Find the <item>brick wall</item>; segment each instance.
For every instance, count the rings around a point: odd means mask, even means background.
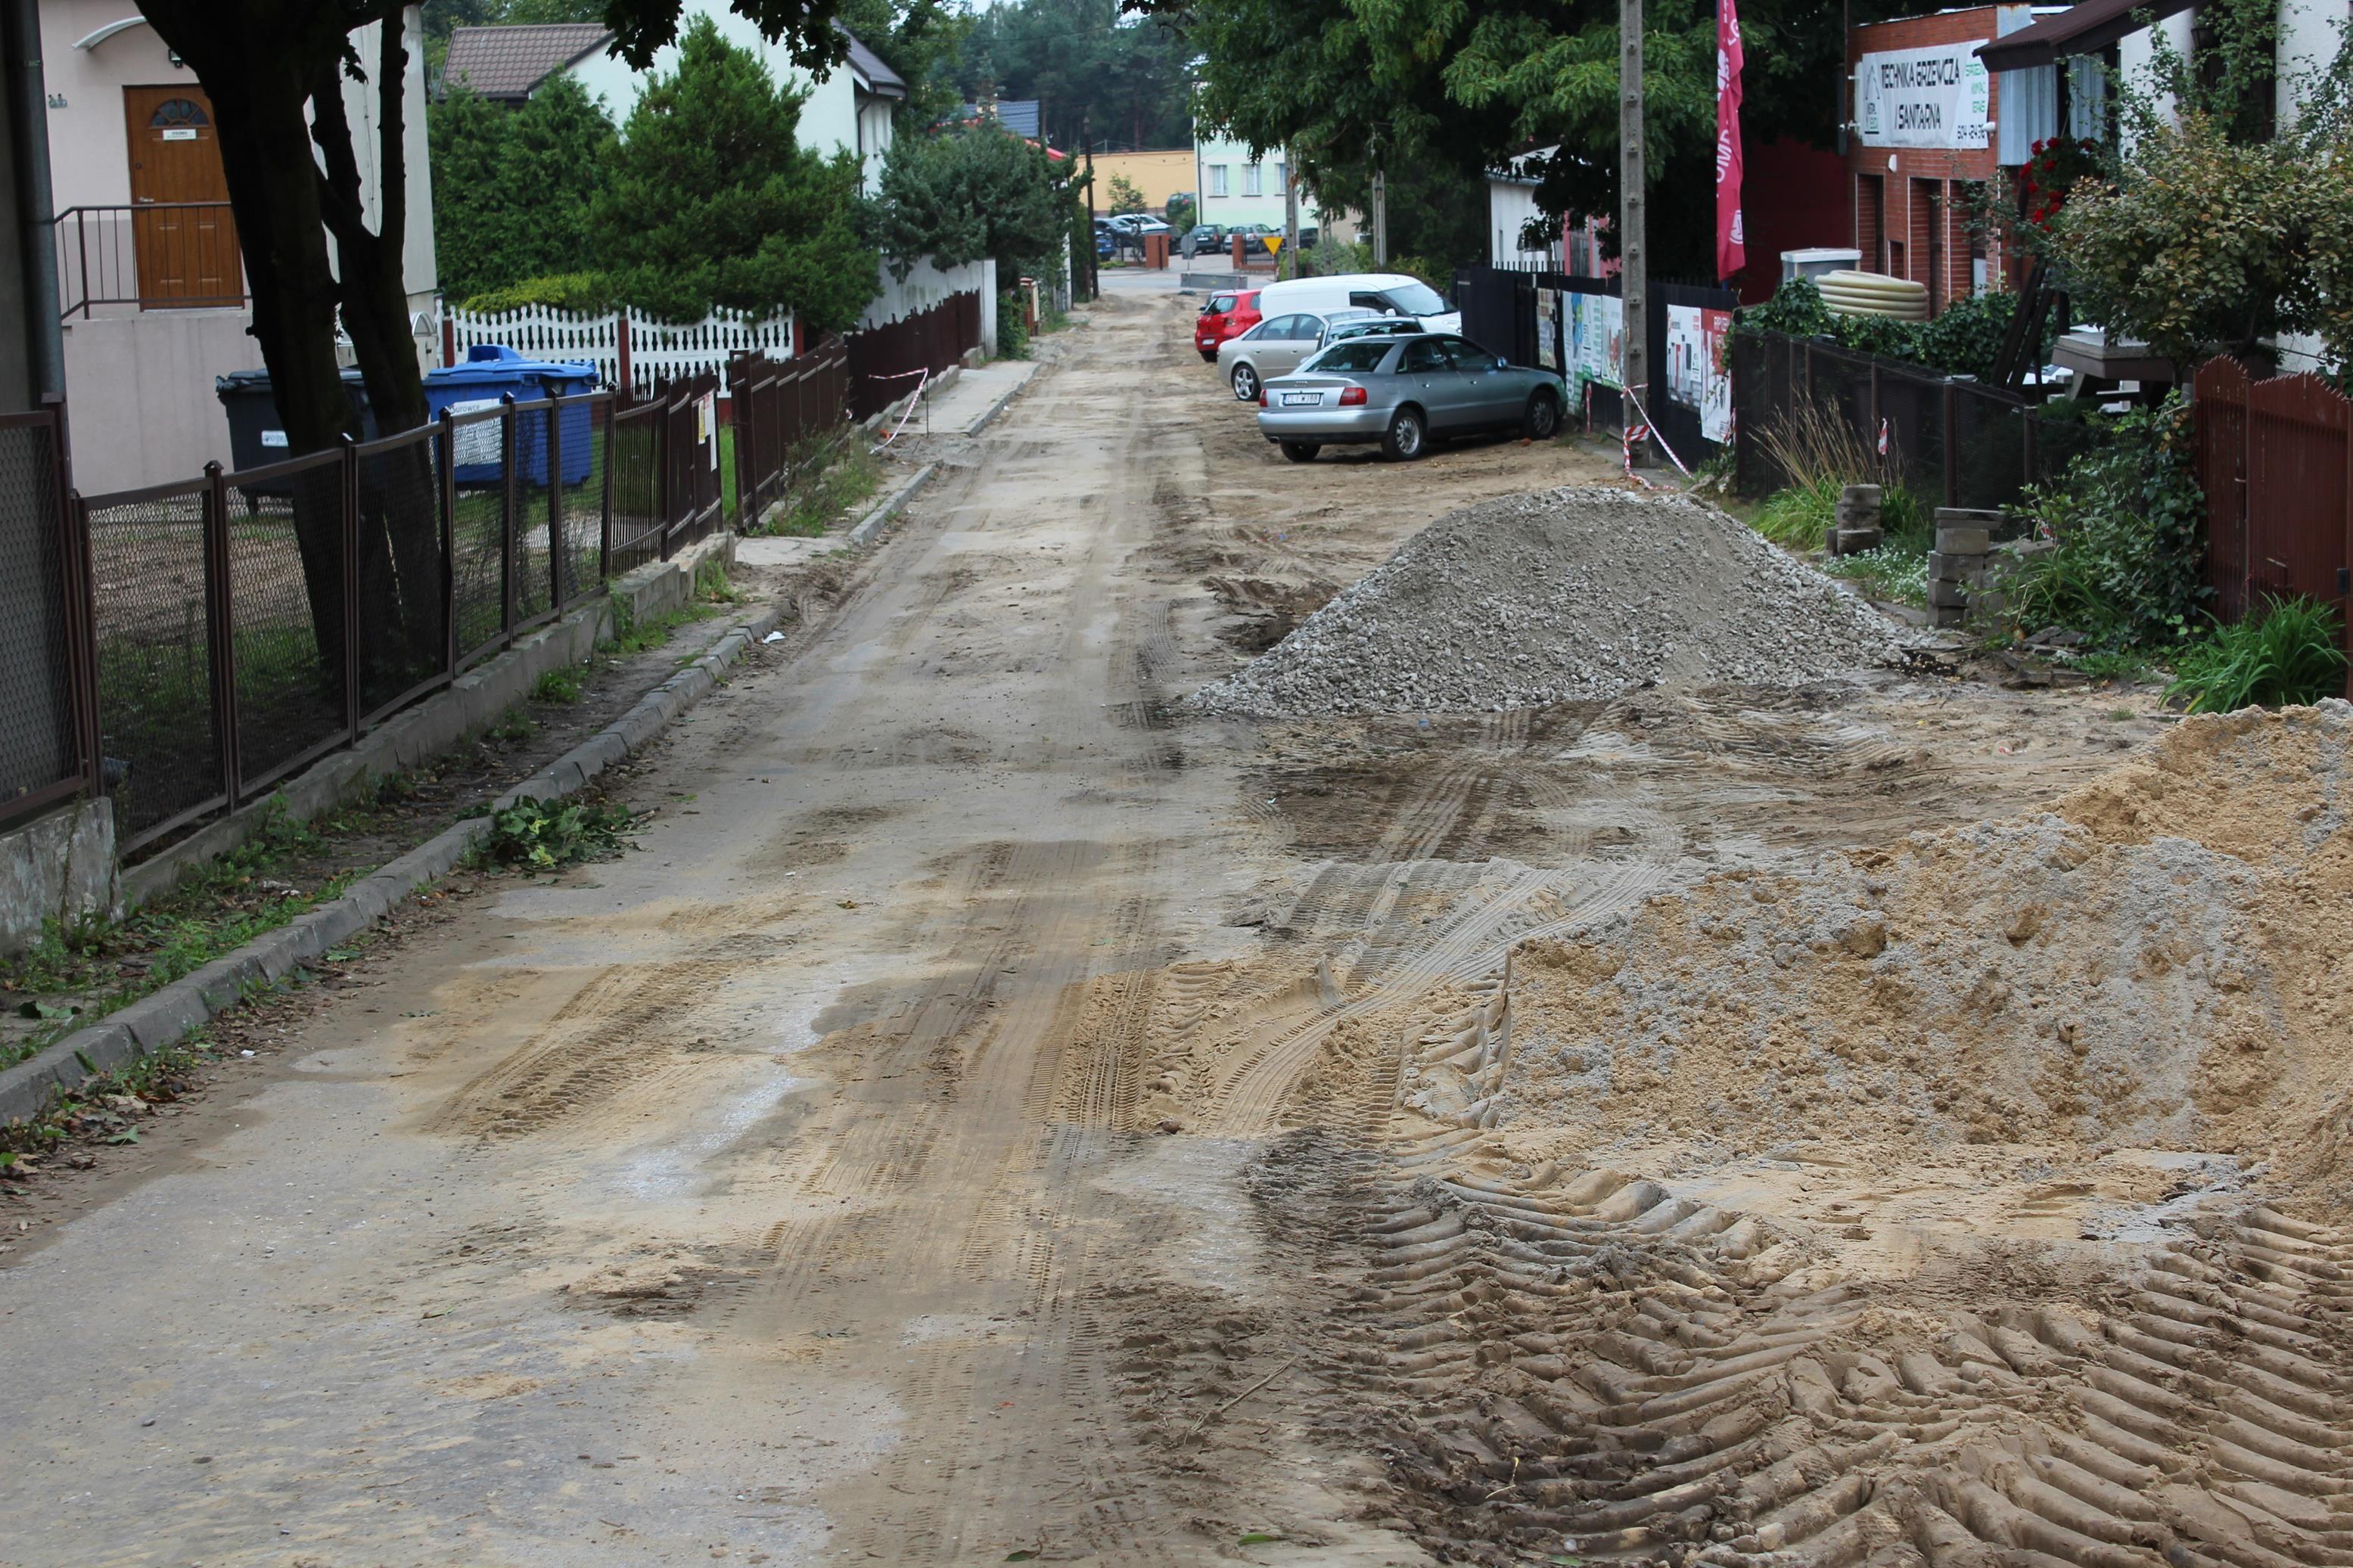
[[[1857,194],[1854,245],[1863,253],[1862,266],[1928,284],[1936,309],[1972,293],[1967,183],[1998,179],[1997,134],[1984,149],[1932,149],[1864,146],[1858,132],[1851,140],[1847,157]],[[1852,27],[1847,39],[1848,113],[1859,121],[1852,81],[1862,54],[1993,39],[1997,35],[1997,7],[1984,6]],[[1873,184],[1884,192],[1884,252],[1879,248],[1883,236],[1867,209]],[[1998,123],[2001,110],[2000,75],[1989,83],[1989,118]],[[1999,276],[2002,260],[1996,256],[1990,269]]]

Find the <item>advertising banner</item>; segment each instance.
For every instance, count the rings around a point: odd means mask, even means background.
[[[1666,390],[1669,399],[1699,413],[1703,437],[1721,444],[1730,437],[1731,402],[1727,353],[1732,318],[1731,311],[1669,304],[1666,308]]]
[[[1560,370],[1558,323],[1558,291],[1540,286],[1536,290],[1536,319],[1537,357],[1539,369]]]
[[[1581,292],[1573,296],[1576,307],[1572,363],[1577,385],[1572,387],[1572,395],[1581,400],[1586,382],[1615,389],[1622,384],[1623,344],[1623,304],[1620,297]]]
[[[1961,43],[1862,55],[1857,69],[1857,118],[1863,143],[1871,146],[1981,150],[1989,145],[1989,75],[1974,55],[1984,40],[1970,40]]]

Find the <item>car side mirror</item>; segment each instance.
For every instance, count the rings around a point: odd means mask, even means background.
[[[1505,370],[1510,368],[1509,360],[1499,355],[1495,360],[1493,368],[1500,370]]]

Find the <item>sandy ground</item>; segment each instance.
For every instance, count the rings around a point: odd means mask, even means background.
[[[1249,656],[1430,520],[1476,497],[1608,478],[1605,458],[1575,446],[1473,445],[1405,468],[1355,457],[1283,463],[1189,351],[1182,302],[1116,296],[1066,338],[989,432],[933,444],[947,468],[808,648],[756,661],[686,721],[633,787],[658,813],[633,855],[467,901],[409,932],[368,984],[318,1008],[249,1080],[181,1115],[157,1151],[31,1230],[0,1272],[0,1562],[15,1564],[1274,1563],[1545,1562],[1562,1552],[1748,1563],[1782,1548],[1824,1562],[2264,1563],[2353,1559],[2333,1500],[2353,1487],[2333,1399],[2338,1242],[2274,1208],[2177,1255],[2164,1232],[2059,1255],[2026,1244],[2080,1227],[2079,1180],[2129,1205],[2231,1182],[2103,1152],[2098,1179],[1978,1144],[1913,1148],[1905,1170],[1858,1169],[1835,1142],[1716,1154],[1670,1137],[1536,1148],[1464,1094],[1406,1104],[1412,1073],[1493,1086],[1520,978],[1505,963],[1725,872],[1798,873],[1825,852],[2050,804],[2163,731],[2141,701],[1877,673],[1792,692],[1641,690],[1616,702],[1425,721],[1180,720],[1171,704]],[[2016,1194],[1996,1247],[1936,1243],[1938,1184]],[[2240,1401],[2191,1465],[2174,1425],[2205,1376]],[[1807,1239],[1825,1226],[1892,1232],[1876,1268]],[[1906,1471],[1886,1456],[1963,1431],[1988,1438]],[[1849,1218],[1844,1186],[1883,1194],[1868,1226]],[[2137,1361],[2118,1372],[2086,1348],[2105,1331]]]

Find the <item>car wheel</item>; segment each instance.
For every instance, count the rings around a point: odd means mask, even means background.
[[[1557,434],[1561,419],[1560,405],[1551,392],[1540,390],[1531,397],[1524,417],[1523,427],[1524,435],[1530,440],[1548,440]]]
[[[1306,463],[1314,461],[1321,450],[1319,443],[1298,441],[1284,441],[1280,444],[1283,455],[1290,460],[1296,463]]]
[[[1231,376],[1231,386],[1237,401],[1256,402],[1260,393],[1260,381],[1254,367],[1246,362],[1236,365]]]
[[[1412,461],[1423,454],[1427,442],[1426,424],[1420,411],[1410,407],[1399,408],[1392,418],[1383,437],[1382,449],[1385,456],[1392,461]]]

